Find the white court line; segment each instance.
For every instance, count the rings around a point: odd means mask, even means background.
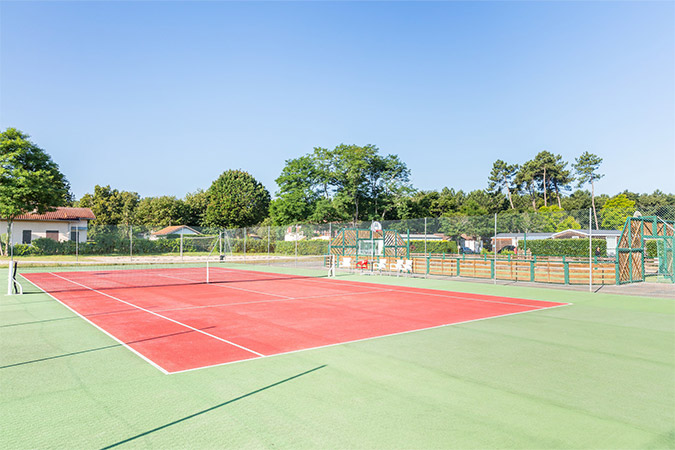
[[[480,302],[489,303],[495,303],[519,306],[532,307],[537,306],[511,302],[463,297],[454,292],[448,291],[439,291],[442,292],[446,292],[446,295],[427,292],[417,292],[406,290],[391,288],[389,291],[393,292],[416,295],[425,295],[445,298],[450,299],[455,299]],[[340,280],[326,280],[310,277],[306,277],[306,279],[317,283],[329,283],[335,285],[335,283],[355,283],[362,284],[363,282]],[[225,268],[213,268],[221,270],[242,272],[241,270]],[[531,300],[536,302],[557,303],[561,302],[552,302],[540,300]],[[409,287],[408,289],[419,290],[426,289],[428,288],[421,288]],[[478,295],[483,295],[495,297],[489,294],[475,294]],[[568,305],[571,303],[564,303],[561,305]],[[372,289],[377,289],[373,287]]]
[[[234,346],[259,356],[266,356],[253,350],[230,341],[211,334],[178,321],[133,304],[92,288],[58,275],[54,273],[50,273],[51,275],[90,290],[99,294],[128,305],[161,318],[210,337]]]
[[[21,274],[22,278],[50,297],[58,302],[75,314],[105,334],[110,337],[135,354],[165,374],[169,374],[171,373],[150,359],[134,349],[124,342],[96,324],[45,290],[31,281]]]
[[[268,358],[296,353],[312,350],[321,349],[346,344],[362,342],[382,338],[430,330],[444,327],[464,324],[515,315],[528,313],[541,310],[552,309],[571,305],[569,303],[546,307],[546,306],[523,311],[498,315],[439,325],[423,328],[388,334],[341,342],[314,347],[295,350],[263,356],[262,358]],[[250,361],[253,359],[244,359],[240,360],[204,366],[171,372],[168,374],[174,374],[187,372],[209,368],[239,363],[246,361]],[[261,358],[253,358],[256,360]]]

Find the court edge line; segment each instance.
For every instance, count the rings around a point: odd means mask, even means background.
[[[99,294],[128,305],[161,318],[210,337],[212,338],[239,348],[259,356],[262,357],[265,355],[220,337],[211,334],[204,331],[170,318],[146,309],[110,295],[66,278],[50,272],[49,274],[57,277],[90,290]]]
[[[177,371],[172,371],[167,374],[170,375],[211,368],[261,359],[265,359],[285,355],[336,346],[372,340],[388,337],[429,330],[439,328],[469,323],[515,315],[530,313],[536,311],[545,310],[564,307],[572,305],[572,303],[565,303],[557,305],[545,307],[540,307],[528,310],[475,319],[445,324],[393,333],[389,334],[330,344],[285,352],[268,355],[256,358],[251,358],[199,367]]]
[[[409,294],[434,296],[444,298],[474,301],[488,303],[496,303],[519,306],[537,306],[535,305],[527,305],[518,303],[494,300],[480,299],[465,297],[454,295],[445,295],[427,292],[414,292],[398,289],[395,288],[400,286],[380,284],[381,283],[372,283],[384,286],[393,286],[393,289],[388,289],[388,291]],[[307,279],[317,283],[330,283],[327,281],[310,277],[306,277]],[[366,283],[362,282],[347,280],[334,280],[341,283]],[[541,300],[522,299],[542,303],[561,303],[559,302],[553,302]],[[512,297],[500,297],[488,294],[474,294],[477,295],[482,295],[499,298],[514,298]],[[227,270],[236,270],[238,269],[220,268],[216,268],[214,269]],[[421,288],[411,287],[408,289],[430,289],[428,288]],[[441,291],[452,294],[457,293],[454,291]],[[462,292],[457,292],[460,294],[467,294]]]
[[[120,343],[124,347],[132,352],[166,375],[171,373],[144,355],[134,349],[124,342],[119,339],[84,316],[39,286],[23,276],[23,274],[20,274],[22,278],[42,292],[58,302],[79,317],[83,319],[88,323],[114,340]]]

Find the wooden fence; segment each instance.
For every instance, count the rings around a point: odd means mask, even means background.
[[[496,261],[488,256],[446,255],[426,255],[413,254],[410,259],[412,260],[412,274],[439,276],[448,276],[477,278],[506,280],[564,284],[589,284],[589,260],[581,258],[539,257],[499,257]],[[615,260],[606,258],[593,258],[591,262],[592,278],[592,284],[617,284],[616,275],[617,269]],[[397,258],[388,257],[375,260],[386,260],[386,269],[383,273],[396,273],[394,268]],[[354,270],[374,270],[375,266],[373,260],[369,261],[368,269],[355,269],[357,260],[353,260]],[[360,262],[369,258],[361,257]],[[359,265],[365,267],[363,263]]]

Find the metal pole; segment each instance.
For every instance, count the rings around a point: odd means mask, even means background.
[[[182,231],[181,229],[180,240],[180,255],[181,261],[183,258],[183,246],[184,242],[183,235],[184,228]]]
[[[496,258],[497,252],[497,213],[495,213],[494,216],[494,234],[493,243],[494,241],[493,248],[493,273],[494,271],[493,278],[493,283],[496,284],[497,272],[497,256]]]
[[[80,233],[79,226],[77,226],[76,231],[76,262],[79,262],[79,243]]]
[[[133,232],[132,225],[129,226],[130,242],[130,261],[134,260],[133,259]]]
[[[13,295],[12,288],[13,263],[13,246],[11,241],[12,237],[11,228],[13,224],[8,224],[8,240],[7,242],[9,247],[10,259],[8,273],[8,290],[7,295]]]
[[[295,258],[294,263],[296,267],[297,265],[297,260],[298,252],[297,254],[298,244],[298,227],[296,224],[295,229]]]
[[[270,226],[268,226],[267,235],[267,247],[268,265],[270,262]]]
[[[592,210],[593,209],[589,208],[589,292],[592,292],[592,221],[591,223],[592,217]]]
[[[424,251],[426,257],[427,251],[427,219],[425,216],[424,221]]]

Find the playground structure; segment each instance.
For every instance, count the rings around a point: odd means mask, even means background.
[[[675,283],[675,275],[673,269],[673,255],[675,244],[675,221],[668,221],[655,216],[639,216],[628,217],[624,226],[617,248],[617,284],[624,284],[645,281],[645,256],[648,240],[655,240],[657,244],[658,262],[658,269],[657,276]]]
[[[410,249],[409,238],[404,240],[399,232],[392,230],[372,230],[352,228],[342,228],[331,241],[330,250],[331,257],[350,257],[357,258],[362,256],[374,259],[379,257],[408,258],[410,255]]]

